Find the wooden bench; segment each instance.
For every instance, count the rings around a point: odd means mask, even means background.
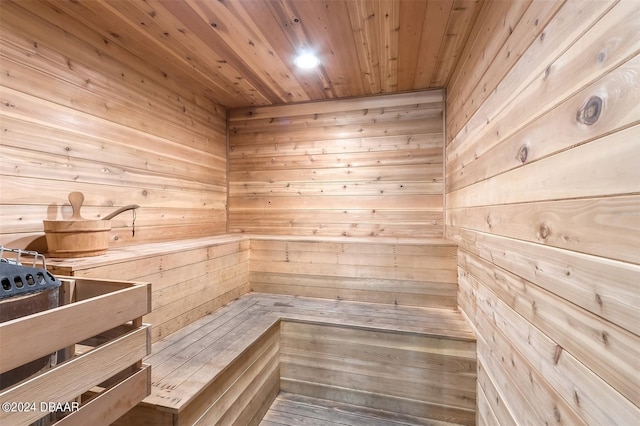
[[[195,239],[110,248],[106,255],[89,258],[48,260],[48,268],[56,275],[152,282],[152,312],[144,317],[144,322],[152,324],[152,342],[157,341],[250,291],[402,305],[456,309],[457,278],[456,244],[442,239],[306,237],[227,234]]]
[[[152,325],[152,343],[176,331],[231,301],[250,291],[249,276],[250,240],[241,234],[223,235],[178,241],[145,244],[112,248],[104,256],[72,259],[48,259],[47,264],[48,268],[53,274],[86,278],[100,278],[150,282],[152,286],[152,312],[145,316],[143,321]]]
[[[280,391],[348,404],[399,413],[419,420],[432,419],[458,424],[473,424],[475,419],[476,359],[475,337],[460,314],[454,310],[411,307],[256,293],[250,293],[153,344],[151,355],[144,361],[152,366],[152,394],[118,421],[115,425],[258,424]]]
[[[153,355],[146,361],[152,365],[153,385],[151,395],[117,424],[155,425],[170,424],[250,424],[258,422],[279,390],[353,406],[370,407],[411,416],[465,424],[473,423],[475,403],[475,340],[456,307],[457,278],[456,244],[442,239],[305,237],[231,234],[213,237],[115,248],[98,258],[50,260],[49,265],[55,272],[76,276],[142,280],[152,282],[152,312],[143,319],[152,325]]]

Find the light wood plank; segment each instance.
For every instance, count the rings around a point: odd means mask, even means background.
[[[147,350],[148,326],[143,326],[130,333],[69,361],[36,377],[3,391],[0,395],[3,401],[37,401],[66,402],[72,400],[83,393],[126,368],[134,364],[148,354]],[[0,412],[0,419],[4,422],[14,422],[27,423],[37,420],[43,414],[38,410],[28,412],[12,412],[4,411]],[[68,377],[73,377],[73,383],[68,383]],[[67,383],[67,385],[60,387],[55,384]]]
[[[637,140],[640,140],[640,125],[636,125],[545,159],[480,182],[476,184],[447,194],[447,205],[452,208],[471,207],[481,205],[501,204],[550,200],[556,199],[637,193],[640,189],[640,169],[634,166],[638,150]],[[519,191],[506,191],[511,182],[518,182]],[[609,154],[603,159],[602,151]],[[540,180],[537,176],[545,176],[545,180]],[[581,161],[573,161],[578,156]]]
[[[506,92],[507,100],[502,96],[497,96],[490,102],[486,102],[466,125],[477,129],[472,138],[467,132],[460,132],[449,146],[449,158],[456,163],[456,169],[463,163],[467,163],[538,116],[554,108],[557,104],[604,74],[614,69],[638,53],[640,47],[635,39],[629,34],[635,34],[635,25],[639,12],[634,1],[622,1],[598,21],[561,56],[544,62],[547,65],[536,74],[529,74],[529,70],[517,70],[529,76],[525,85],[523,80],[513,72],[503,79],[503,85],[514,84]],[[612,37],[620,37],[624,42],[615,46],[615,49],[607,50]],[[603,2],[593,7],[606,8],[610,4]],[[608,52],[598,60],[598,55],[604,49]],[[498,100],[504,102],[502,106],[491,103]],[[505,126],[506,123],[517,123],[517,126]],[[482,139],[482,146],[474,145]],[[523,66],[530,64],[521,59]],[[468,150],[471,146],[475,146],[472,152]],[[584,58],[597,58],[588,61]]]
[[[636,56],[592,84],[584,88],[556,107],[508,137],[492,148],[459,168],[454,164],[447,173],[447,189],[451,191],[552,155],[589,140],[597,138],[638,123],[638,111],[637,106],[640,101],[640,91],[634,88],[638,79],[638,70],[640,66],[640,56]],[[576,120],[566,119],[575,117],[578,111],[582,110],[587,102],[593,95],[607,100],[607,107],[603,109],[594,125],[586,126]],[[548,132],[549,128],[555,129],[552,138]]]
[[[442,136],[441,92],[420,93],[327,102],[291,107],[269,107],[238,110],[230,112],[230,180],[234,183],[230,189],[229,206],[229,229],[240,232],[336,235],[437,235],[442,225],[436,213],[443,208],[440,192],[442,151],[437,146],[437,139]],[[358,226],[342,215],[343,210],[412,210],[430,215],[412,223],[404,223],[387,211],[390,221]],[[374,23],[363,21],[363,25],[373,29],[386,26],[389,20],[397,19],[396,10],[390,10],[383,19],[374,14]],[[326,219],[314,220],[314,215],[298,215],[300,222],[292,223],[292,213],[303,209],[320,210]],[[354,3],[346,12],[362,20],[367,8]],[[381,77],[372,76],[378,85],[382,85]],[[383,52],[384,48],[371,47],[372,51]]]
[[[28,317],[5,322],[0,325],[0,340],[3,345],[17,348],[11,351],[0,351],[0,371],[4,372],[28,362],[88,338],[143,315],[148,312],[149,306],[148,284],[133,286],[129,288],[115,291],[104,295],[35,314]],[[77,319],[82,317],[98,319],[96,321],[83,323],[82,327],[78,327]],[[29,347],[20,344],[26,334],[30,336],[34,344]],[[52,338],[51,330],[48,324],[56,324],[58,333]],[[113,306],[119,306],[118,312],[113,313]]]
[[[636,264],[640,263],[640,213],[638,209],[640,197],[635,196],[616,197],[612,197],[516,204],[458,209],[450,209],[449,214],[450,224],[461,228],[550,246],[608,258],[615,258]]]
[[[111,424],[117,420],[131,409],[150,393],[150,366],[147,365],[122,382],[106,390],[97,397],[85,404],[77,411],[65,417],[57,423],[60,426],[83,426],[89,424],[98,424],[101,422]]]
[[[478,309],[478,315],[487,316],[489,311],[496,320],[490,320],[509,340],[510,345],[522,353],[528,353],[528,359],[540,373],[566,401],[570,402],[574,410],[591,423],[633,423],[640,415],[640,409],[608,384],[599,376],[539,329],[531,325],[521,316],[514,311],[465,271],[461,269],[461,284],[470,287],[473,291],[475,304]],[[487,375],[483,364],[479,363],[479,382],[487,394],[494,395],[499,391],[494,384],[484,381],[483,376]],[[499,418],[505,418],[510,400],[501,394],[501,403],[491,405]],[[514,418],[514,414],[509,414],[509,418]],[[489,396],[491,402],[496,398]],[[480,340],[483,334],[478,333]]]

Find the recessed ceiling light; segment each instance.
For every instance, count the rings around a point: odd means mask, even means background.
[[[311,53],[306,52],[301,54],[294,59],[294,64],[298,67],[304,69],[311,69],[317,67],[320,63],[319,58],[315,55]]]

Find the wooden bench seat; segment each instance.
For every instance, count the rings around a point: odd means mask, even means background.
[[[256,293],[249,293],[157,342],[152,347],[152,354],[144,361],[152,366],[152,394],[119,421],[116,425],[233,424],[258,424],[280,390],[367,407],[367,400],[387,411],[427,418],[433,414],[436,419],[468,424],[473,423],[475,399],[475,337],[458,311],[444,309],[434,309]],[[344,361],[339,378],[328,373],[339,360]],[[422,393],[436,400],[420,401],[415,396]],[[368,374],[374,387],[369,389],[364,385]],[[398,394],[400,390],[414,396],[409,398]],[[340,379],[354,383],[352,390]],[[375,388],[378,382],[389,389]],[[435,388],[433,392],[424,392],[428,386]]]
[[[456,244],[442,239],[308,237],[230,234],[189,240],[119,247],[98,258],[52,260],[48,267],[56,272],[81,277],[111,277],[152,283],[152,311],[142,319],[152,325],[153,353],[146,362],[152,365],[153,393],[117,424],[153,425],[198,424],[256,424],[280,391],[347,404],[454,423],[472,424],[475,416],[475,340],[456,307],[457,283]]]

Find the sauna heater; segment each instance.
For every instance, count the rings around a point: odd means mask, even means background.
[[[0,245],[0,323],[54,308],[58,307],[61,282],[47,271],[44,256],[36,252],[6,248]],[[29,362],[12,370],[0,374],[0,390],[7,388],[41,371],[52,367],[59,361],[57,352],[33,361]],[[22,342],[27,346],[31,342]],[[11,350],[9,347],[2,350]]]

